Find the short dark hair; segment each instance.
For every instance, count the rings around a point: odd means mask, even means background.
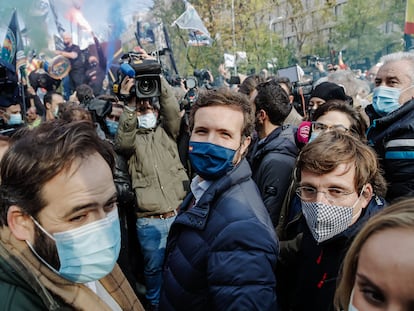
[[[244,117],[244,122],[241,134],[243,138],[244,137],[248,137],[252,135],[254,128],[254,110],[252,106],[249,101],[248,97],[244,94],[223,87],[218,89],[204,90],[200,91],[199,97],[192,107],[189,117],[189,127],[192,132],[194,125],[194,117],[197,110],[204,107],[215,106],[229,106],[241,111]]]
[[[275,80],[277,83],[286,85],[286,86],[288,89],[288,94],[289,96],[293,94],[293,85],[292,83],[288,77],[276,77]]]
[[[82,121],[74,122],[66,122],[62,120],[46,121],[32,130],[26,128],[18,131],[12,139],[12,143],[0,163],[1,184],[0,189],[1,200],[0,219],[0,225],[7,225],[7,213],[10,205],[17,205],[27,214],[35,217],[47,204],[42,194],[42,189],[47,182],[64,170],[70,168],[75,159],[83,159],[95,153],[100,154],[113,171],[114,165],[114,153],[110,144],[100,139],[89,122]]]
[[[264,110],[268,114],[270,122],[275,125],[282,125],[284,121],[291,111],[293,107],[290,102],[288,94],[286,92],[280,85],[276,80],[273,79],[266,82],[259,84],[256,88],[258,92],[254,100],[256,107],[256,112],[260,110]]]
[[[351,124],[350,129],[351,133],[356,135],[364,142],[366,142],[366,132],[368,126],[360,111],[350,105],[348,101],[341,100],[335,99],[331,99],[333,100],[329,100],[324,104],[319,106],[315,111],[312,116],[312,121],[316,121],[320,117],[324,115],[330,111],[337,111],[346,114]]]
[[[257,85],[263,82],[264,82],[264,78],[261,76],[257,74],[247,76],[240,85],[238,91],[239,92],[249,96],[255,89]]]
[[[94,98],[93,90],[89,85],[85,84],[80,84],[76,89],[76,96],[81,104],[89,101],[93,98]]]
[[[62,96],[62,94],[58,92],[54,91],[49,91],[44,95],[43,102],[45,107],[46,107],[46,103],[51,103],[53,99],[53,95],[58,95]]]

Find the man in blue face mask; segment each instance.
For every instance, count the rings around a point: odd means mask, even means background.
[[[15,132],[19,128],[25,125],[22,117],[21,110],[21,105],[17,102],[15,98],[1,95],[0,98],[0,130],[3,135],[10,135]]]
[[[414,87],[414,54],[406,52],[397,52],[383,57],[380,61],[383,64],[378,71],[375,80],[375,88],[373,92],[373,103],[366,108],[366,112],[370,118],[371,124],[367,132],[368,143],[375,149],[379,156],[389,186],[386,198],[391,201],[404,196],[412,196],[414,192]]]
[[[116,263],[120,249],[120,227],[116,201],[117,195],[112,174],[114,160],[111,146],[99,139],[89,121],[68,123],[60,120],[43,123],[34,129],[17,132],[2,161],[0,191],[2,206],[0,217],[0,268],[2,272],[0,276],[0,294],[7,309],[51,310],[56,309],[90,309],[92,305],[95,310],[144,310]]]
[[[253,109],[245,95],[226,89],[220,89],[203,92],[191,109],[189,125],[191,134],[189,145],[189,156],[193,169],[197,174],[193,179],[191,185],[191,194],[184,200],[179,213],[172,226],[169,236],[163,274],[164,280],[160,303],[160,310],[277,310],[277,303],[275,291],[276,284],[274,272],[278,253],[278,242],[272,223],[256,186],[251,177],[250,167],[244,155],[250,143],[254,120]]]

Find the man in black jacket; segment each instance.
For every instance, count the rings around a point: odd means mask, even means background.
[[[381,174],[375,152],[357,138],[342,131],[332,130],[321,134],[303,148],[297,161],[297,184],[296,195],[292,201],[290,212],[286,215],[298,214],[285,227],[281,235],[292,240],[281,240],[281,250],[278,266],[278,291],[283,311],[302,311],[306,310],[333,311],[333,300],[339,267],[350,243],[369,217],[385,206],[384,196],[386,189],[385,181]]]
[[[71,64],[71,69],[69,73],[70,82],[71,86],[72,93],[77,87],[83,83],[85,78],[85,74],[84,61],[81,49],[78,45],[73,44],[72,37],[70,33],[64,33],[62,37],[65,47],[64,51],[58,50],[54,51],[57,55],[61,55],[69,59]]]
[[[290,125],[282,125],[284,121],[291,111],[292,107],[288,95],[282,87],[274,79],[260,84],[256,87],[257,91],[254,101],[256,108],[256,118],[255,122],[258,139],[252,149],[252,157],[250,158],[252,170],[252,176],[260,191],[262,198],[269,213],[273,224],[276,228],[279,219],[280,211],[286,192],[291,182],[291,176],[299,150],[295,142],[295,128]]]
[[[389,184],[386,200],[393,201],[399,198],[413,196],[414,192],[414,87],[414,54],[409,52],[398,52],[384,56],[381,60],[383,64],[378,71],[375,80],[375,88],[373,92],[373,100],[372,105],[367,106],[366,112],[370,118],[371,124],[367,132],[368,143],[375,149],[379,156],[384,173],[385,178]]]

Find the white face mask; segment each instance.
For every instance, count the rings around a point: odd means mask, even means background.
[[[306,202],[302,200],[302,211],[311,232],[315,240],[320,243],[329,239],[343,232],[352,224],[354,219],[359,216],[361,211],[354,215],[353,216],[353,211],[360,198],[364,188],[363,188],[355,203],[351,207],[347,206],[339,206],[331,205],[320,202]]]
[[[351,296],[349,302],[348,311],[359,311],[353,304],[354,289],[353,287],[351,294]]]
[[[144,128],[148,129],[153,128],[156,126],[157,120],[155,113],[150,113],[142,115],[141,115],[137,117],[138,121],[138,125],[140,128]]]

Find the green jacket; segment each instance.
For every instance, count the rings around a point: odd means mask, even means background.
[[[33,254],[24,241],[17,240],[6,225],[0,228],[0,294],[1,300],[0,311],[47,310],[67,310],[108,311],[112,309],[97,294],[83,284],[75,283],[67,280],[55,273],[46,266]],[[126,280],[117,264],[111,273],[99,280],[100,283],[123,310],[138,311],[143,311],[144,309]]]
[[[181,118],[178,104],[173,92],[167,81],[162,78],[162,92],[160,99],[159,123],[156,128],[152,129],[137,128],[137,118],[135,112],[125,108],[120,117],[118,131],[115,140],[115,146],[116,150],[127,156],[132,183],[136,196],[138,209],[137,216],[142,217],[165,213],[174,210],[180,205],[188,190],[189,180],[185,170],[180,160],[176,141],[179,131]]]
[[[54,297],[45,289],[41,292],[42,286],[39,284],[31,284],[22,279],[10,265],[0,256],[0,297],[2,297],[2,302],[0,305],[0,310],[31,310],[35,311],[38,310],[65,310],[60,304],[56,302]],[[49,305],[45,305],[44,301],[49,301]],[[67,311],[72,309],[66,307]],[[43,300],[39,298],[43,296]],[[38,289],[39,293],[36,292]]]

